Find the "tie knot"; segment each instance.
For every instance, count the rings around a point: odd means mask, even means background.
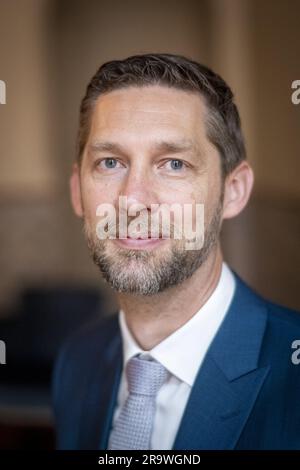
[[[149,360],[138,357],[133,357],[128,362],[126,368],[126,373],[129,393],[152,396],[155,396],[162,385],[168,376],[168,372],[162,364],[154,360]]]

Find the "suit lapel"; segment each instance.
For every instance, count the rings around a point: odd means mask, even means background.
[[[81,428],[78,448],[88,450],[103,449],[107,449],[107,443],[114,410],[116,405],[118,391],[122,369],[122,344],[119,330],[117,330],[106,352],[104,357],[99,354],[99,361],[102,367],[96,368],[94,363],[93,365],[94,369],[92,373],[91,378],[86,397],[83,407],[81,423]]]
[[[267,319],[267,312],[263,303],[243,282],[235,273],[236,281],[236,289],[234,297],[228,312],[214,340],[198,373],[185,410],[174,444],[173,448],[177,450],[188,449],[193,450],[200,449],[234,449],[254,405],[257,396],[269,371],[268,363],[258,366],[259,356]]]

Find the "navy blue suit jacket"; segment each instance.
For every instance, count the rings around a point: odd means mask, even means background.
[[[267,301],[255,293],[234,272],[236,279],[236,291],[228,312],[208,351],[204,361],[198,372],[173,446],[173,450],[232,449],[300,449],[300,365],[293,364],[291,357],[294,351],[291,346],[293,341],[300,338],[300,314]],[[89,326],[71,338],[63,348],[56,365],[53,383],[53,395],[57,434],[57,448],[62,449],[106,449],[122,370],[122,343],[117,314]]]

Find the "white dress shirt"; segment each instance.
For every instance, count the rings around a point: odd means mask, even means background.
[[[235,280],[233,274],[225,262],[223,263],[220,278],[215,289],[207,301],[191,319],[149,351],[144,351],[139,347],[128,329],[123,310],[119,311],[119,319],[123,344],[123,353],[124,361],[116,408],[113,417],[114,424],[128,395],[126,378],[124,369],[129,359],[138,354],[151,357],[159,362],[170,372],[170,376],[160,389],[156,398],[156,410],[151,441],[151,449],[158,450],[171,450],[193,385],[199,368],[204,360],[207,351],[227,312],[233,297],[235,289]]]

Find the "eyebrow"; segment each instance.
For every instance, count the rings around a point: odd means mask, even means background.
[[[161,141],[154,144],[154,150],[158,152],[159,153],[177,153],[187,151],[195,150],[195,145],[192,141],[188,140],[183,140],[179,141]]]
[[[173,154],[188,151],[192,151],[196,152],[196,146],[194,142],[189,139],[184,139],[177,141],[159,141],[153,144],[152,145],[152,150],[157,153],[169,153]],[[97,141],[89,145],[90,150],[100,152],[116,152],[122,154],[126,154],[124,147],[118,143],[114,142],[106,141]]]

